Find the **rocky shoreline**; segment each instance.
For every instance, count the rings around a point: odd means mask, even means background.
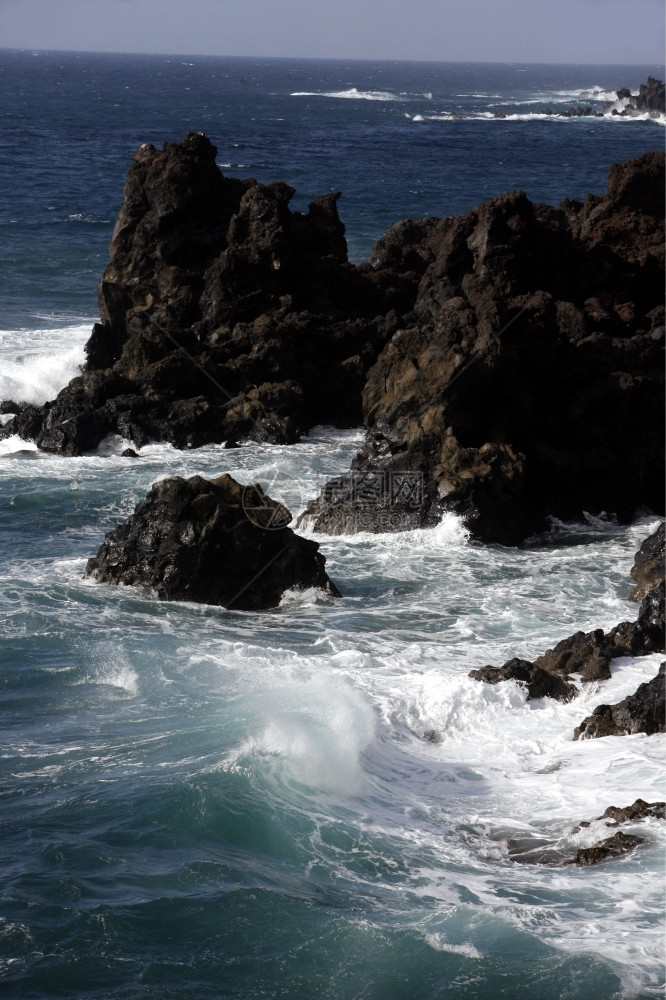
[[[606,681],[611,678],[610,661],[621,656],[636,656],[665,652],[666,625],[664,568],[666,540],[664,522],[644,541],[636,554],[630,575],[637,583],[629,595],[630,600],[641,601],[636,622],[621,622],[606,635],[601,628],[589,633],[578,632],[560,641],[555,647],[533,661],[513,658],[500,667],[486,666],[472,670],[468,676],[491,685],[514,679],[526,686],[528,700],[549,697],[565,702],[572,701],[580,692],[574,680],[585,683]],[[637,733],[649,735],[666,732],[665,663],[654,678],[639,687],[635,693],[616,705],[601,705],[574,730],[573,740]]]
[[[554,110],[548,106],[543,113],[549,116],[570,118],[591,117],[603,118],[609,115],[620,117],[634,117],[647,114],[651,117],[657,118],[666,114],[666,95],[664,82],[650,76],[645,83],[640,85],[639,90],[633,94],[628,87],[621,88],[616,91],[616,100],[606,103],[603,110],[599,111],[591,105],[580,105],[564,110]],[[506,118],[507,114],[503,112],[496,112],[495,118]]]
[[[664,446],[662,433],[664,318],[664,154],[652,153],[610,168],[607,194],[550,206],[534,204],[520,191],[494,198],[462,217],[399,222],[378,241],[368,264],[351,265],[334,193],[314,200],[307,214],[290,211],[293,189],[280,182],[268,185],[225,178],[216,165],[216,149],[204,135],[191,133],[183,143],[141,147],[133,159],[111,245],[111,260],[99,285],[100,317],[86,346],[86,369],[45,406],[2,404],[3,411],[17,413],[0,431],[34,441],[43,450],[71,456],[92,450],[109,434],[118,434],[136,449],[155,439],[183,448],[248,440],[290,444],[315,425],[366,426],[366,441],[350,473],[330,483],[299,521],[323,533],[394,530],[435,524],[447,509],[462,515],[475,539],[513,545],[546,527],[548,514],[570,521],[603,510],[628,523],[641,506],[663,514]]]
[[[315,425],[366,426],[365,442],[349,472],[331,481],[296,523],[326,534],[432,527],[449,510],[462,516],[475,541],[515,546],[546,527],[549,515],[571,521],[601,510],[628,524],[639,510],[664,513],[664,244],[664,154],[652,153],[610,168],[606,194],[552,206],[534,204],[521,192],[508,192],[457,218],[403,220],[381,237],[367,264],[351,265],[334,193],[314,200],[307,214],[291,211],[292,187],[225,178],[216,165],[217,150],[204,135],[192,132],[184,142],[141,147],[133,159],[111,245],[111,259],[99,286],[100,317],[87,344],[85,370],[44,407],[0,403],[0,411],[15,414],[0,431],[34,441],[41,450],[67,456],[89,452],[111,433],[128,441],[127,456],[156,439],[183,448],[253,441],[290,444]],[[143,587],[161,600],[194,601],[248,612],[278,607],[287,590],[314,588],[339,598],[317,543],[290,530],[291,513],[254,484],[244,487],[226,474],[212,480],[174,477],[155,483],[129,519],[107,535],[85,573],[98,582]],[[513,679],[525,685],[528,697],[572,700],[583,683],[607,681],[614,658],[664,652],[664,524],[636,554],[631,598],[641,603],[636,621],[567,637],[533,661],[514,658],[500,667],[484,666],[470,672],[473,679],[493,684]],[[573,740],[665,731],[664,664],[655,678],[617,705],[600,705],[572,734]],[[587,865],[626,853],[644,841],[621,830],[565,858],[558,846],[508,841],[512,862]],[[663,804],[637,801],[621,822],[663,817]]]

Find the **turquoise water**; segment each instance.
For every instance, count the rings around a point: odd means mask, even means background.
[[[591,869],[520,867],[507,857],[508,836],[549,836],[572,853],[606,834],[601,823],[575,833],[572,827],[614,805],[663,798],[663,737],[628,737],[573,743],[573,728],[601,702],[618,701],[656,673],[661,656],[616,660],[611,681],[588,686],[571,704],[529,702],[514,683],[490,688],[466,677],[471,667],[537,654],[575,629],[606,628],[637,614],[626,598],[633,553],[657,521],[646,513],[629,529],[592,515],[584,526],[560,526],[521,550],[475,546],[453,516],[431,531],[318,539],[342,600],[311,592],[287,595],[280,609],[259,615],[155,600],[141,591],[97,585],[82,578],[86,560],[160,477],[228,472],[242,482],[258,481],[297,514],[328,477],[347,469],[362,433],[319,428],[294,448],[251,445],[229,452],[214,446],[186,452],[149,444],[138,461],[121,457],[123,441],[108,440],[96,454],[70,459],[42,455],[16,438],[0,443],[0,713],[3,737],[0,749],[0,986],[9,997],[174,998],[521,998],[589,1000],[660,997],[663,983],[663,823],[635,827],[647,843],[635,853]],[[7,235],[2,251],[0,397],[48,398],[75,373],[95,312],[94,294],[132,149],[142,141],[163,141],[205,124],[230,172],[292,182],[305,200],[334,186],[345,190],[340,208],[356,258],[400,215],[461,211],[490,194],[518,184],[545,201],[602,188],[608,163],[663,144],[663,129],[653,122],[545,121],[528,101],[581,103],[584,93],[642,81],[648,69],[474,67],[244,62],[1,54],[4,125],[22,123],[18,141],[3,129],[0,170],[23,179],[0,204]],[[496,103],[521,117],[498,121],[488,117]],[[470,116],[461,122],[436,117],[458,106]]]

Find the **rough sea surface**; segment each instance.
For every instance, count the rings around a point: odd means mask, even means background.
[[[313,592],[288,594],[276,611],[254,614],[156,600],[142,591],[84,581],[85,559],[163,476],[230,473],[241,482],[257,482],[297,514],[330,476],[346,470],[363,434],[320,427],[296,447],[248,444],[230,453],[214,445],[183,453],[160,443],[142,448],[140,460],[120,457],[127,442],[108,439],[97,453],[74,459],[48,456],[14,437],[0,443],[0,992],[10,998],[112,998],[118,1000],[237,998],[612,1000],[664,996],[664,824],[653,820],[626,829],[647,839],[634,853],[590,868],[525,866],[509,859],[507,838],[550,838],[571,854],[610,833],[602,823],[572,832],[610,806],[664,798],[664,737],[634,736],[572,742],[573,729],[598,703],[619,701],[656,673],[661,656],[614,660],[610,682],[588,685],[572,703],[532,701],[515,682],[490,687],[468,679],[469,669],[515,656],[533,657],[577,629],[608,628],[638,613],[627,599],[633,554],[658,521],[644,510],[629,528],[594,510],[583,525],[554,525],[520,550],[475,545],[454,516],[429,531],[319,538],[341,600]],[[590,103],[602,110],[621,86],[634,88],[664,68],[319,62],[0,52],[0,399],[45,401],[76,374],[96,312],[95,295],[131,155],[140,143],[183,139],[188,130],[206,130],[226,174],[285,180],[296,188],[295,208],[329,190],[343,190],[339,205],[353,260],[367,259],[374,241],[399,218],[457,214],[509,188],[546,202],[603,192],[608,165],[663,146],[663,123],[642,119],[548,117],[544,112]]]

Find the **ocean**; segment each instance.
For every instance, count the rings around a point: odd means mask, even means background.
[[[435,528],[392,535],[316,536],[342,599],[314,592],[288,593],[275,611],[257,614],[155,600],[144,592],[85,581],[85,561],[160,477],[231,474],[241,482],[258,482],[297,515],[331,476],[347,471],[363,432],[320,427],[293,447],[248,444],[230,452],[213,445],[182,453],[165,444],[146,445],[137,460],[121,456],[128,442],[110,438],[93,454],[73,459],[44,454],[14,436],[0,443],[0,872],[0,989],[7,998],[112,998],[118,1000],[235,998],[605,1000],[664,996],[664,824],[651,819],[635,829],[647,842],[629,855],[588,868],[526,866],[510,860],[507,838],[548,838],[570,853],[608,835],[602,823],[573,831],[611,806],[664,799],[664,737],[634,736],[572,742],[573,730],[598,704],[618,701],[655,675],[662,656],[617,659],[608,682],[587,685],[574,702],[530,701],[514,681],[492,687],[468,679],[469,669],[517,656],[532,658],[576,630],[605,629],[637,615],[627,598],[634,553],[659,520],[644,510],[629,527],[596,510],[579,526],[553,521],[551,531],[518,549],[476,545],[453,514]],[[0,399],[46,401],[76,374],[97,311],[96,292],[131,156],[140,143],[182,139],[189,130],[204,130],[218,148],[218,164],[226,175],[286,181],[295,188],[294,208],[336,189],[352,261],[366,260],[376,239],[399,218],[458,214],[510,188],[547,203],[603,192],[609,165],[664,146],[663,121],[613,116],[570,118],[546,114],[584,104],[604,109],[620,86],[636,87],[664,67],[331,62],[0,51]]]

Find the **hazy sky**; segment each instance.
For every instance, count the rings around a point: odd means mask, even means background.
[[[348,58],[657,64],[664,60],[664,0],[519,0],[272,0],[0,0],[0,47],[201,54]]]

